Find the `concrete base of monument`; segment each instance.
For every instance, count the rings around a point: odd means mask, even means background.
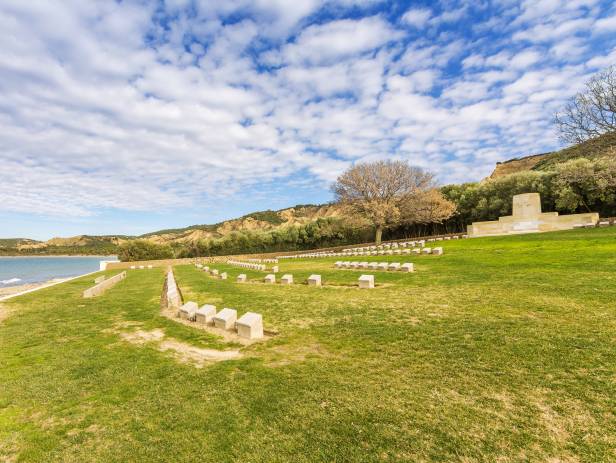
[[[530,193],[513,196],[513,215],[500,217],[498,221],[474,222],[468,228],[468,237],[495,236],[517,234],[536,233],[565,230],[596,225],[599,221],[599,213],[592,213],[574,214],[561,216],[556,212],[542,213],[541,208],[540,197],[538,193]]]

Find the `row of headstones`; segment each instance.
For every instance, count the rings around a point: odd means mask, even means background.
[[[166,276],[166,291],[167,306],[175,307],[179,307],[181,304],[181,297],[174,276],[173,271],[169,270]]]
[[[135,266],[137,265],[133,265],[129,267],[131,268],[129,269],[144,269],[146,268],[151,269],[154,267],[151,265],[147,265],[147,267],[143,265]]]
[[[225,280],[229,277],[228,276],[227,272],[221,272],[220,273],[218,269],[210,269],[209,266],[201,266],[202,270],[206,273],[210,274],[212,276],[220,279]]]
[[[265,271],[266,269],[266,265],[262,264],[261,264],[231,260],[228,260],[226,264],[236,266],[243,268],[260,271]],[[200,263],[196,265],[199,267]]]
[[[278,259],[276,258],[246,258],[248,259],[244,259],[249,262],[264,263],[278,263]]]
[[[252,340],[263,338],[263,326],[262,315],[254,312],[247,312],[237,320],[237,310],[230,308],[223,308],[220,312],[216,313],[216,306],[207,304],[199,307],[197,303],[190,301],[180,307],[177,313],[177,317],[202,325],[209,325],[227,331],[236,331],[239,337]]]
[[[374,288],[374,275],[361,275],[358,280],[359,282],[359,288]],[[309,286],[322,286],[322,280],[320,275],[312,275],[308,278],[307,282]],[[293,284],[293,276],[290,274],[284,274],[280,281],[284,285],[289,285]],[[265,284],[276,284],[276,278],[274,274],[269,274],[264,279]],[[246,282],[246,275],[238,275],[238,282]],[[403,270],[406,271],[413,271],[413,264],[404,264],[407,265],[411,265],[410,270]]]
[[[431,248],[425,248],[426,240],[406,243],[394,243],[394,245],[373,246],[343,250],[342,252],[323,252],[283,256],[278,257],[281,258],[289,259],[306,258],[335,257],[379,255],[386,255],[417,254],[421,254],[423,248],[423,253],[428,254],[443,254],[443,247],[438,247],[434,248],[435,253]],[[415,247],[413,249],[407,248],[407,245],[414,246],[419,246],[419,248]]]
[[[415,247],[417,246],[424,247],[426,242],[433,242],[455,240],[462,238],[467,238],[467,235],[454,235],[456,236],[451,236],[432,238],[421,240],[409,241],[403,242],[399,242],[385,243],[381,245],[375,246],[360,247],[343,249],[343,252],[350,252],[370,250],[378,249],[394,249],[400,247],[404,248],[407,247]]]
[[[380,263],[372,262],[371,263],[365,262],[361,262],[337,261],[334,266],[339,269],[367,269],[374,270],[410,272],[414,272],[414,263],[390,263],[384,262]]]

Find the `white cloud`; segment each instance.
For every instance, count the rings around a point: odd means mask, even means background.
[[[481,5],[471,2],[446,2],[433,5],[433,10],[412,8],[396,19],[378,11],[374,2],[264,1],[195,2],[190,14],[181,0],[164,3],[173,16],[161,25],[153,4],[66,1],[54,4],[8,0],[0,4],[0,155],[4,176],[0,185],[0,210],[87,217],[102,210],[164,211],[256,196],[297,184],[297,178],[319,189],[354,161],[395,157],[435,170],[442,181],[473,180],[490,170],[494,161],[556,147],[550,115],[596,70],[616,61],[616,44],[607,33],[598,37],[607,45],[598,51],[593,29],[610,30],[611,18],[601,18],[595,1],[544,1],[538,2],[501,1],[498,21],[486,19],[476,31],[447,25],[470,17]],[[311,16],[322,8],[332,16]]]
[[[411,8],[402,16],[401,21],[407,25],[414,27],[419,29],[425,26],[428,22],[432,15],[431,10],[423,8]]]
[[[602,32],[616,31],[616,15],[612,15],[612,16],[600,19],[596,21],[593,28],[595,31]]]
[[[321,25],[314,25],[304,29],[295,42],[288,45],[282,50],[283,62],[290,63],[306,63],[310,64],[329,63],[373,50],[402,36],[401,32],[394,29],[388,22],[377,16],[355,20],[342,20],[334,21]]]

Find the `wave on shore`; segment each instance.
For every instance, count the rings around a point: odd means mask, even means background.
[[[9,285],[22,281],[20,278],[12,278],[10,279],[4,280],[0,280],[0,285]]]

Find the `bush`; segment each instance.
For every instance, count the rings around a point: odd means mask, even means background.
[[[118,258],[122,261],[134,261],[151,260],[168,259],[174,257],[173,249],[167,245],[161,245],[144,240],[132,240],[119,245]]]

